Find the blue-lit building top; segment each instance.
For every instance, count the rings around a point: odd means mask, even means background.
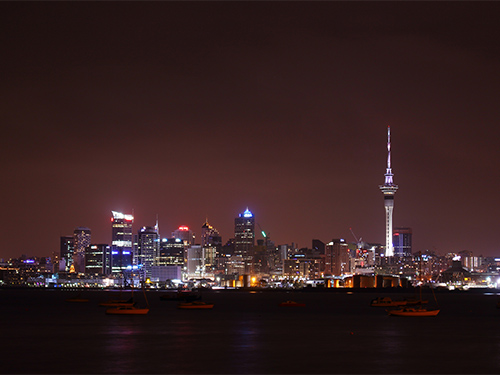
[[[112,216],[111,220],[112,224],[111,262],[112,274],[121,274],[129,266],[133,266],[132,235],[132,226],[134,218],[129,214],[124,214],[120,212],[112,211]]]

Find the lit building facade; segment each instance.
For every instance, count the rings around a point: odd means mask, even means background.
[[[350,260],[350,251],[348,243],[343,239],[335,239],[328,243],[325,247],[325,264],[324,271],[325,275],[337,276],[341,276],[347,273],[351,273]]]
[[[69,272],[70,267],[73,263],[74,241],[74,236],[60,236],[60,252],[59,271],[64,271]]]
[[[120,212],[112,211],[112,216],[111,220],[112,224],[111,262],[111,269],[113,274],[121,274],[128,266],[132,266],[133,262],[132,239],[132,228],[134,217],[129,214],[124,214]]]
[[[239,215],[235,220],[234,255],[242,258],[243,266],[243,272],[246,274],[252,273],[253,253],[255,242],[255,218],[251,211],[247,208],[244,212]]]
[[[86,248],[85,261],[85,273],[89,274],[100,275],[106,275],[110,274],[111,270],[110,263],[111,263],[110,252],[110,246],[106,244],[92,244]]]
[[[184,266],[185,258],[185,246],[182,240],[178,238],[163,238],[160,243],[159,254],[157,261],[157,266],[180,266],[181,268]]]
[[[399,227],[394,229],[393,236],[394,256],[401,257],[408,257],[412,255],[412,228],[407,228]]]
[[[157,226],[153,227],[149,227],[145,226],[140,229],[138,233],[138,249],[137,258],[138,264],[142,265],[142,266],[145,271],[146,277],[151,277],[151,271],[153,266],[156,265],[156,260],[159,255],[160,241],[160,237],[158,231]]]
[[[398,186],[394,184],[393,179],[393,175],[391,167],[391,148],[390,131],[390,127],[388,127],[388,137],[387,148],[388,152],[387,165],[385,176],[385,181],[384,185],[378,186],[384,195],[385,217],[385,233],[386,243],[385,256],[390,257],[394,255],[393,238],[393,218],[394,200],[394,196],[398,188]]]
[[[91,243],[91,229],[84,227],[79,227],[74,230],[74,242],[73,259],[74,271],[78,273],[85,273],[85,255],[86,249]]]
[[[184,245],[190,245],[195,244],[195,234],[190,230],[188,226],[182,225],[183,226],[179,226],[179,228],[173,232],[172,233],[172,238],[179,239],[181,239]]]
[[[213,274],[216,269],[216,259],[220,254],[222,247],[222,239],[218,231],[213,226],[209,224],[208,220],[202,225],[201,240],[201,245],[203,249],[204,255],[204,264],[205,272],[209,274]]]

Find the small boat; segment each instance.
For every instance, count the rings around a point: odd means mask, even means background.
[[[399,309],[391,310],[387,310],[388,314],[391,316],[409,316],[413,317],[424,316],[435,316],[441,311],[438,309],[431,309],[429,310],[421,306],[416,306],[418,307],[403,307]]]
[[[404,300],[405,301],[397,301],[393,300],[389,297],[380,297],[376,298],[371,301],[371,306],[374,307],[396,307],[403,306],[407,305],[408,301]]]
[[[214,304],[212,303],[208,303],[200,301],[194,301],[192,302],[185,302],[179,303],[177,307],[181,309],[209,309],[213,308]]]
[[[300,303],[293,301],[289,301],[283,302],[278,305],[281,307],[305,307],[305,305],[304,303]]]
[[[144,315],[148,313],[149,312],[149,308],[138,308],[134,306],[117,306],[119,307],[114,307],[106,309],[106,314],[111,315]]]

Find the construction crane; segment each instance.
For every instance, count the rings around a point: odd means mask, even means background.
[[[269,236],[269,234],[266,234],[265,231],[263,231],[259,223],[257,223],[257,224],[261,231],[262,236],[264,237],[265,243],[266,249],[267,247],[267,243]]]
[[[358,239],[354,233],[352,229],[353,228],[349,228],[352,234],[356,241],[356,243],[358,246],[359,247],[361,246],[362,238],[359,238],[359,241]]]
[[[261,231],[262,236],[263,236],[266,240],[268,236],[266,234],[262,229],[259,223],[257,223],[258,226]]]

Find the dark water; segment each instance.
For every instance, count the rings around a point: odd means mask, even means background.
[[[178,310],[175,302],[159,300],[160,292],[147,292],[152,311],[146,316],[109,316],[97,303],[118,296],[116,292],[83,292],[82,296],[90,299],[89,303],[68,303],[64,299],[75,296],[75,292],[52,290],[0,290],[1,348],[0,373],[95,374],[115,373],[172,374],[299,374],[370,373],[469,374],[500,373],[500,309],[496,308],[497,292],[449,292],[436,294],[442,312],[435,318],[407,318],[389,317],[383,309],[369,307],[369,301],[385,293],[277,292],[222,291],[203,293],[203,300],[215,302],[213,310]],[[305,308],[282,308],[277,305],[287,299],[307,303]],[[393,298],[412,296],[407,293],[390,293]],[[138,295],[137,300],[142,303],[144,296]],[[432,294],[424,296],[434,302]]]

